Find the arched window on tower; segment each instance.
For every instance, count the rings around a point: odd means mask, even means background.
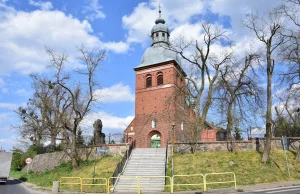
[[[159,85],[163,85],[163,73],[161,72],[160,71],[157,75],[157,83],[158,87]]]
[[[152,87],[152,77],[149,73],[146,77],[146,88]]]

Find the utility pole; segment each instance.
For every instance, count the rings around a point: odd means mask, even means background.
[[[172,179],[173,181],[174,173],[174,145],[175,141],[174,130],[175,125],[173,122],[172,127]]]

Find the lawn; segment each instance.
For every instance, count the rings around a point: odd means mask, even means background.
[[[262,156],[262,152],[250,151],[243,151],[231,153],[226,151],[222,152],[201,152],[194,154],[174,154],[174,175],[184,175],[226,172],[235,172],[238,186],[245,185],[250,185],[262,183],[267,183],[300,179],[300,163],[295,160],[296,151],[290,151],[287,152],[291,177],[288,176],[284,151],[280,150],[272,150],[270,156],[269,162],[265,164],[261,162]],[[179,183],[192,184],[202,183],[202,177],[176,177],[174,183],[177,184]],[[233,175],[211,175],[207,177],[207,182],[211,182],[233,180]],[[175,191],[182,190],[202,190],[204,186],[177,186],[173,188]],[[228,187],[234,187],[233,183],[228,184],[212,184],[208,185],[208,188]],[[169,159],[169,164],[167,174],[169,177],[171,174],[171,156]]]
[[[18,171],[11,171],[10,176],[21,180],[36,184],[36,185],[48,188],[50,189],[54,181],[59,181],[60,177],[75,177],[88,178],[92,178],[94,174],[94,164],[95,166],[95,178],[106,178],[111,177],[118,163],[121,159],[121,156],[110,156],[108,155],[98,160],[92,161],[85,161],[81,162],[78,169],[72,171],[72,166],[70,162],[68,163],[64,163],[59,166],[53,170],[47,171],[43,173],[37,173],[29,172],[29,173]],[[85,186],[84,191],[92,192],[97,190],[99,193],[99,189],[104,191],[104,187],[99,185],[97,189],[96,186]],[[74,190],[79,190],[79,185],[66,185],[61,189]],[[76,180],[69,180],[69,182],[76,182]],[[99,181],[94,183],[103,183],[103,181]],[[85,181],[85,183],[90,183],[93,181]]]

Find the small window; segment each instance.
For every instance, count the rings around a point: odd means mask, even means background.
[[[185,129],[184,128],[184,121],[182,121],[181,124],[181,130]]]
[[[160,36],[159,35],[159,33],[156,33],[156,37]]]
[[[130,131],[133,131],[133,126],[131,126]]]
[[[160,86],[158,85],[163,85],[163,75],[160,71],[160,73],[158,73],[157,78],[157,85]]]
[[[162,36],[165,37],[165,33],[162,33]]]
[[[152,79],[151,75],[147,75],[146,80],[146,88],[152,87]]]
[[[157,126],[157,122],[154,118],[154,120],[152,120],[152,128],[156,128]]]

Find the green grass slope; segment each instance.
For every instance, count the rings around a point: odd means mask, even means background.
[[[28,182],[33,183],[39,186],[46,187],[51,187],[54,181],[59,181],[60,177],[75,177],[88,178],[92,178],[94,174],[94,163],[95,165],[95,178],[106,178],[111,177],[118,163],[121,159],[121,156],[110,156],[108,155],[96,161],[87,161],[81,162],[78,169],[72,171],[72,166],[70,162],[68,163],[64,163],[52,170],[41,173],[37,173],[29,172],[29,173],[18,171],[12,171],[9,176]],[[88,191],[102,190],[105,188],[102,186],[90,186],[85,186],[83,190]],[[79,187],[78,185],[65,185],[62,189],[73,190],[77,190],[78,192]],[[66,180],[69,182],[78,182],[78,180]],[[100,180],[94,183],[102,184],[104,182]],[[92,181],[85,181],[85,183],[92,183]]]
[[[295,160],[296,151],[287,151],[289,165],[291,177],[289,179],[288,175],[284,151],[280,150],[271,150],[269,163],[265,164],[261,162],[262,156],[262,152],[250,151],[244,151],[231,153],[229,152],[202,152],[194,154],[174,154],[174,175],[198,174],[228,172],[235,172],[238,186],[245,185],[250,185],[262,183],[267,183],[300,179],[300,163]],[[178,177],[173,181],[177,184],[195,184],[202,183],[202,177]],[[207,177],[207,182],[215,182],[220,181],[233,180],[233,175],[211,175]],[[176,186],[173,190],[196,190],[203,189],[203,186]],[[233,183],[228,184],[209,184],[207,188],[233,187]],[[169,163],[167,175],[171,177],[171,158],[169,158]]]

